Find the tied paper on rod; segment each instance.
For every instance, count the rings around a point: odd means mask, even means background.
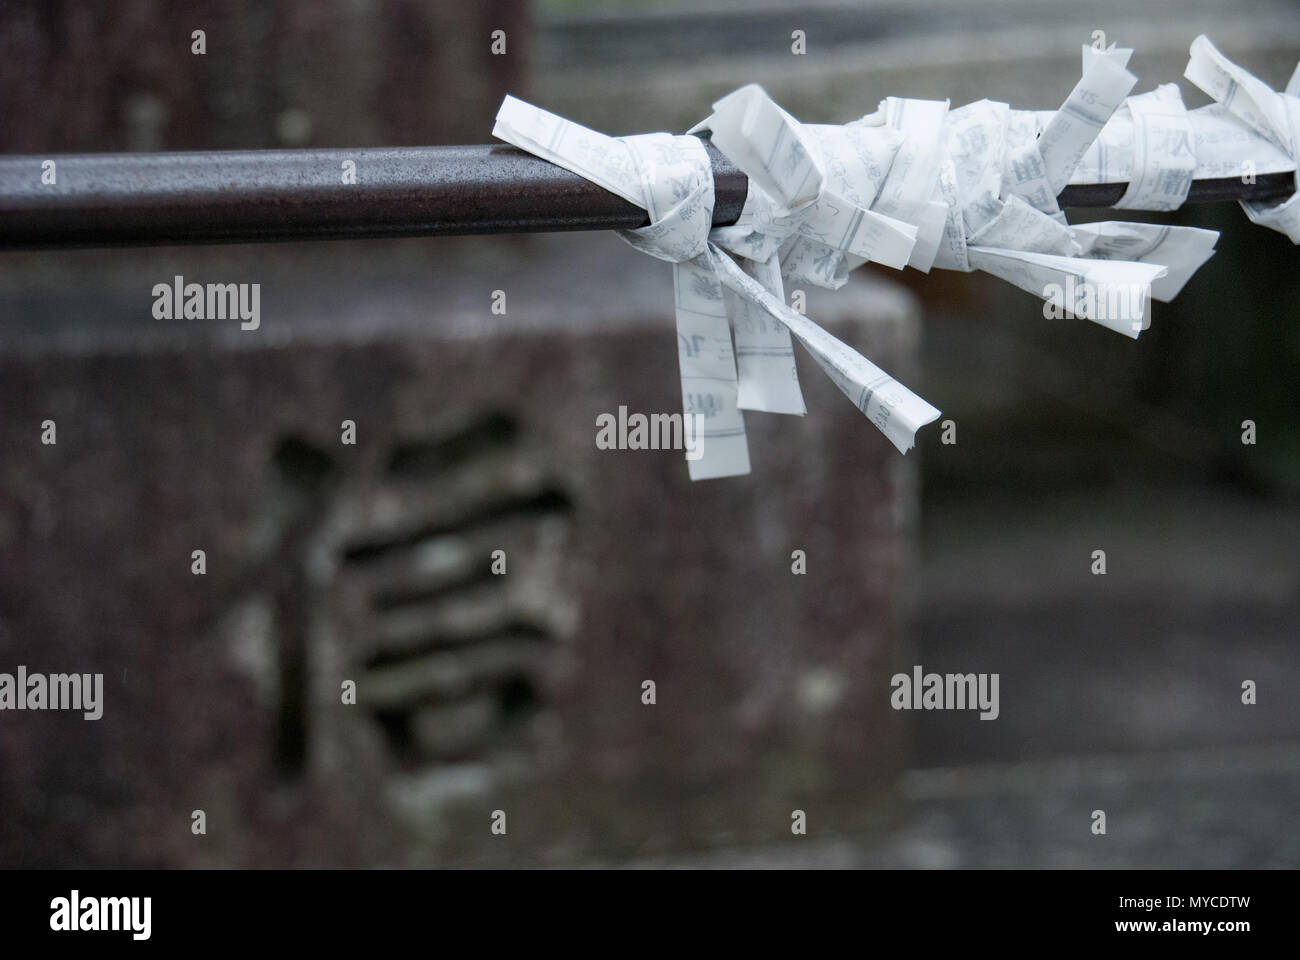
[[[872,261],[894,269],[985,271],[1045,300],[1044,317],[1083,317],[1134,339],[1150,325],[1149,302],[1171,300],[1215,250],[1217,231],[1122,221],[1070,225],[1056,198],[1067,184],[1128,183],[1117,208],[1166,211],[1182,206],[1194,179],[1296,171],[1300,138],[1300,68],[1280,94],[1229,61],[1202,36],[1193,43],[1186,77],[1219,102],[1188,112],[1175,83],[1133,95],[1138,78],[1128,70],[1131,49],[1082,47],[1082,76],[1058,110],[1020,110],[986,99],[953,109],[949,102],[888,97],[870,114],[844,125],[802,124],[753,83],[723,97],[688,135],[654,134],[611,138],[508,96],[499,110],[493,135],[586,178],[647,211],[649,226],[617,232],[632,246],[672,264],[683,409],[704,418],[701,455],[687,462],[692,480],[739,475],[751,470],[742,410],[803,415],[806,411],[794,366],[793,337],[901,453],[913,447],[917,430],[938,418],[939,410],[785,303],[785,286],[795,282],[839,289],[853,269]],[[709,156],[695,133],[707,133],[715,146],[749,178],[747,198],[735,224],[712,228],[713,186]],[[1300,193],[1279,205],[1242,204],[1251,219],[1300,241]]]
[[[790,334],[794,334],[817,362],[901,452],[913,446],[916,429],[938,417],[939,411],[808,319],[785,305],[777,250],[774,246],[761,258],[750,257],[744,270],[711,238],[713,197],[711,164],[698,137],[657,134],[612,139],[508,96],[498,114],[494,135],[599,184],[648,211],[650,226],[618,233],[636,248],[673,264],[680,372],[684,412],[705,417],[699,458],[687,461],[692,480],[748,474],[749,458],[741,408],[803,415],[805,408],[797,382]],[[865,251],[882,233],[860,228],[866,212],[842,200],[818,206],[823,176],[814,165],[788,161],[775,174],[774,187],[814,215],[816,225],[806,229]],[[884,239],[901,267],[910,252],[914,231],[899,222],[900,233]],[[807,222],[784,210],[777,230],[794,232]],[[786,161],[806,158],[804,145],[793,138],[784,144]],[[737,351],[732,349],[730,324],[737,325]],[[809,191],[806,197],[792,196],[798,190]]]

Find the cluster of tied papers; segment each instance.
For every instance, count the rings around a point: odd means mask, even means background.
[[[1300,65],[1283,92],[1276,91],[1229,60],[1202,35],[1192,43],[1185,77],[1216,102],[1188,111],[1176,83],[1135,95],[1129,48],[1082,46],[1082,77],[1058,110],[1021,110],[987,99],[953,109],[948,101],[886,98],[874,112],[844,125],[801,124],[756,85],[745,86],[713,104],[713,113],[684,136],[661,133],[612,138],[508,96],[497,113],[494,136],[576,173],[647,211],[649,226],[618,233],[636,248],[672,264],[684,413],[704,417],[702,451],[687,463],[692,480],[748,474],[750,462],[742,410],[801,415],[807,412],[795,369],[794,339],[901,453],[912,448],[918,428],[939,418],[941,411],[786,303],[785,289],[798,283],[838,289],[850,271],[871,261],[895,269],[985,271],[1044,299],[1052,307],[1134,338],[1149,325],[1149,300],[1170,301],[1213,253],[1218,232],[1188,227],[1117,221],[1070,225],[1056,197],[1069,184],[1128,183],[1118,209],[1170,211],[1184,203],[1193,180],[1296,172],[1300,142]],[[704,134],[748,179],[747,199],[735,225],[713,227],[714,188],[709,157],[697,134]],[[1299,192],[1280,204],[1242,204],[1251,219],[1300,243]]]

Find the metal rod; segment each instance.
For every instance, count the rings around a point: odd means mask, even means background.
[[[20,156],[0,156],[0,249],[216,243],[378,237],[425,236],[634,228],[646,224],[645,211],[568,171],[509,145],[437,147]],[[1294,192],[1292,173],[1260,175],[1252,185],[1235,178],[1194,182],[1188,202],[1212,202],[1232,199],[1279,200]],[[714,225],[734,224],[746,197],[747,178],[706,140],[715,180]],[[1122,183],[1067,187],[1059,197],[1062,207],[1105,207],[1117,202],[1128,186]],[[355,169],[355,183],[344,183],[347,170]],[[54,183],[43,183],[43,174],[52,170]]]
[[[1213,203],[1240,200],[1263,202],[1277,202],[1287,198],[1295,192],[1295,174],[1290,172],[1258,175],[1253,183],[1245,183],[1238,177],[1198,180],[1193,181],[1185,203]],[[1118,202],[1128,188],[1128,183],[1069,185],[1058,196],[1058,203],[1063,208],[1109,207]]]

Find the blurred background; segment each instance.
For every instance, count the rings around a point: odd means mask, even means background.
[[[1217,253],[1135,343],[1087,321],[1044,321],[1040,301],[986,275],[862,268],[841,292],[809,291],[809,312],[955,420],[955,445],[932,424],[904,460],[801,355],[807,419],[749,415],[753,475],[691,485],[677,456],[594,450],[595,415],[619,408],[672,412],[678,401],[669,273],[610,236],[583,234],[0,254],[0,669],[104,672],[105,718],[0,714],[0,863],[7,865],[517,865],[1011,867],[1280,867],[1300,864],[1300,660],[1300,430],[1294,412],[1300,376],[1300,252],[1229,204],[1150,218],[1221,230]],[[1079,78],[1079,47],[1098,31],[1134,51],[1137,93],[1177,80],[1190,107],[1206,101],[1182,76],[1191,39],[1204,32],[1229,57],[1280,90],[1300,57],[1300,19],[1289,0],[1233,6],[1207,0],[796,2],[567,0],[214,2],[11,0],[0,10],[0,151],[17,153],[336,147],[488,142],[497,104],[509,92],[612,135],[690,128],[722,93],[755,81],[802,121],[846,123],[890,95],[1056,108]],[[1000,673],[1000,717],[889,710],[889,675],[917,664],[927,671]],[[151,287],[181,273],[187,281],[260,283],[262,325],[153,318]],[[57,421],[57,445],[39,443],[44,419]],[[808,574],[791,574],[791,551],[806,551]],[[494,810],[510,817],[505,837],[489,832]],[[807,813],[808,835],[791,834],[792,811]],[[340,443],[342,420],[357,424],[357,444]],[[1092,834],[1092,811],[1106,811],[1107,835]]]

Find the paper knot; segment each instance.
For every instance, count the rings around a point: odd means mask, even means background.
[[[624,146],[640,180],[642,201],[651,222],[644,228],[616,231],[629,244],[650,255],[674,263],[689,261],[704,253],[712,225],[714,189],[710,159],[702,142],[695,136],[674,136],[664,132],[620,138],[616,141]]]
[[[1296,166],[1296,193],[1282,203],[1268,204],[1241,201],[1241,205],[1252,221],[1283,233],[1294,243],[1300,244],[1300,64],[1296,68],[1284,92],[1278,92],[1221,54],[1205,36],[1201,35],[1193,41],[1185,77],[1226,108],[1230,113],[1289,157]],[[1255,172],[1242,170],[1243,178]]]

